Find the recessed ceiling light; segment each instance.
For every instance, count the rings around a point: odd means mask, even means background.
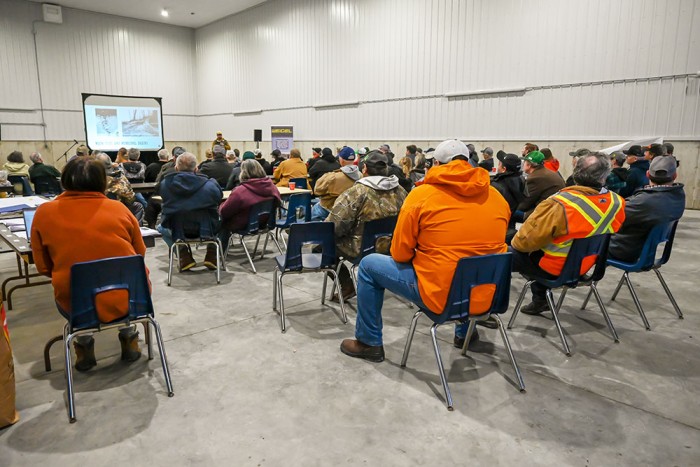
[[[165,9],[162,9],[161,14],[163,17],[167,17],[169,16],[169,12]]]

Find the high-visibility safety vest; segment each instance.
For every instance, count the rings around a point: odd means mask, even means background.
[[[601,193],[594,195],[585,195],[564,190],[552,196],[552,199],[564,207],[567,221],[567,234],[553,239],[552,243],[543,248],[544,255],[538,265],[544,270],[553,275],[558,276],[561,272],[574,239],[585,238],[596,235],[617,232],[624,221],[624,201],[620,196],[613,192],[605,190]],[[596,254],[583,259],[580,273],[584,274],[595,264]]]

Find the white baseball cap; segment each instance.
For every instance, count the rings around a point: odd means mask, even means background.
[[[456,139],[446,140],[439,144],[433,153],[433,157],[442,164],[448,163],[455,157],[461,155],[467,157],[469,156],[469,150],[466,145],[466,144],[461,141]]]

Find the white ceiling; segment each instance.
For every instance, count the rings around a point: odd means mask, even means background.
[[[38,3],[52,3],[66,7],[139,19],[187,27],[196,28],[203,26],[261,3],[267,0],[129,0],[29,0]],[[166,18],[161,15],[161,9],[167,9],[170,15]]]

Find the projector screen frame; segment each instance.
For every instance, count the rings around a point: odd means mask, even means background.
[[[96,96],[100,97],[134,99],[152,99],[156,101],[160,108],[159,116],[160,120],[161,140],[162,142],[159,148],[140,150],[143,152],[156,152],[165,147],[165,142],[163,120],[162,97],[146,96],[129,96],[98,93],[87,93],[83,92],[81,95],[81,102],[83,115],[85,138],[86,147],[92,151],[93,149],[90,145],[88,134],[87,122],[87,118],[85,110],[85,102],[89,97]],[[119,148],[111,150],[105,150],[102,152],[116,152]]]

